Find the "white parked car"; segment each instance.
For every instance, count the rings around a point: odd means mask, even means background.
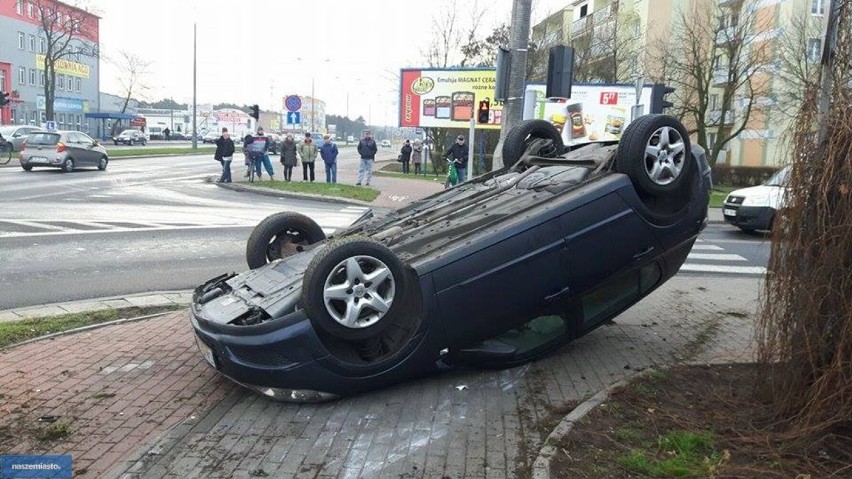
[[[382,147],[386,147],[390,148],[391,147],[391,143],[390,140],[384,139],[386,140],[381,140],[380,146],[381,145]]]
[[[788,165],[780,170],[762,185],[736,190],[730,193],[723,203],[723,216],[725,221],[747,232],[758,230],[771,230],[776,214],[781,208],[785,207],[788,200],[788,183],[791,167]]]

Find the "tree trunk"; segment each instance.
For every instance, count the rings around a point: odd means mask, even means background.
[[[522,121],[524,92],[526,75],[526,61],[529,42],[531,10],[531,0],[513,0],[510,38],[511,48],[507,98],[503,112],[500,140],[497,145],[493,158],[492,170],[496,170],[502,167],[502,148],[504,140],[509,130],[516,124]]]

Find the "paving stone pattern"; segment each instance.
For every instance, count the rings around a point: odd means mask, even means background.
[[[234,389],[220,402],[194,419],[180,424],[157,442],[139,449],[110,473],[114,477],[255,477],[264,473],[272,477],[513,477],[526,476],[543,441],[570,405],[640,369],[684,361],[703,361],[747,358],[751,353],[751,320],[756,304],[756,280],[742,279],[678,277],[609,324],[539,362],[505,371],[459,371],[420,380],[355,397],[318,405],[276,404],[243,389]],[[228,390],[213,378],[206,379],[214,392]]]

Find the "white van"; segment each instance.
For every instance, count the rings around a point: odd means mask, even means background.
[[[780,170],[762,185],[733,191],[728,195],[723,204],[723,216],[725,221],[747,232],[758,230],[771,230],[777,211],[787,205],[788,183],[791,167],[788,165]]]
[[[160,126],[150,126],[146,129],[150,140],[164,140],[164,128]]]

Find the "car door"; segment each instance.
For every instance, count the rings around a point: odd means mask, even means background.
[[[90,152],[87,148],[85,143],[84,143],[77,132],[68,132],[67,137],[68,147],[70,148],[72,157],[74,158],[76,166],[81,167],[90,166],[92,162],[90,158]]]
[[[78,139],[78,143],[85,157],[87,165],[96,166],[100,159],[100,152],[96,149],[94,140],[86,134],[80,132],[76,132]]]

